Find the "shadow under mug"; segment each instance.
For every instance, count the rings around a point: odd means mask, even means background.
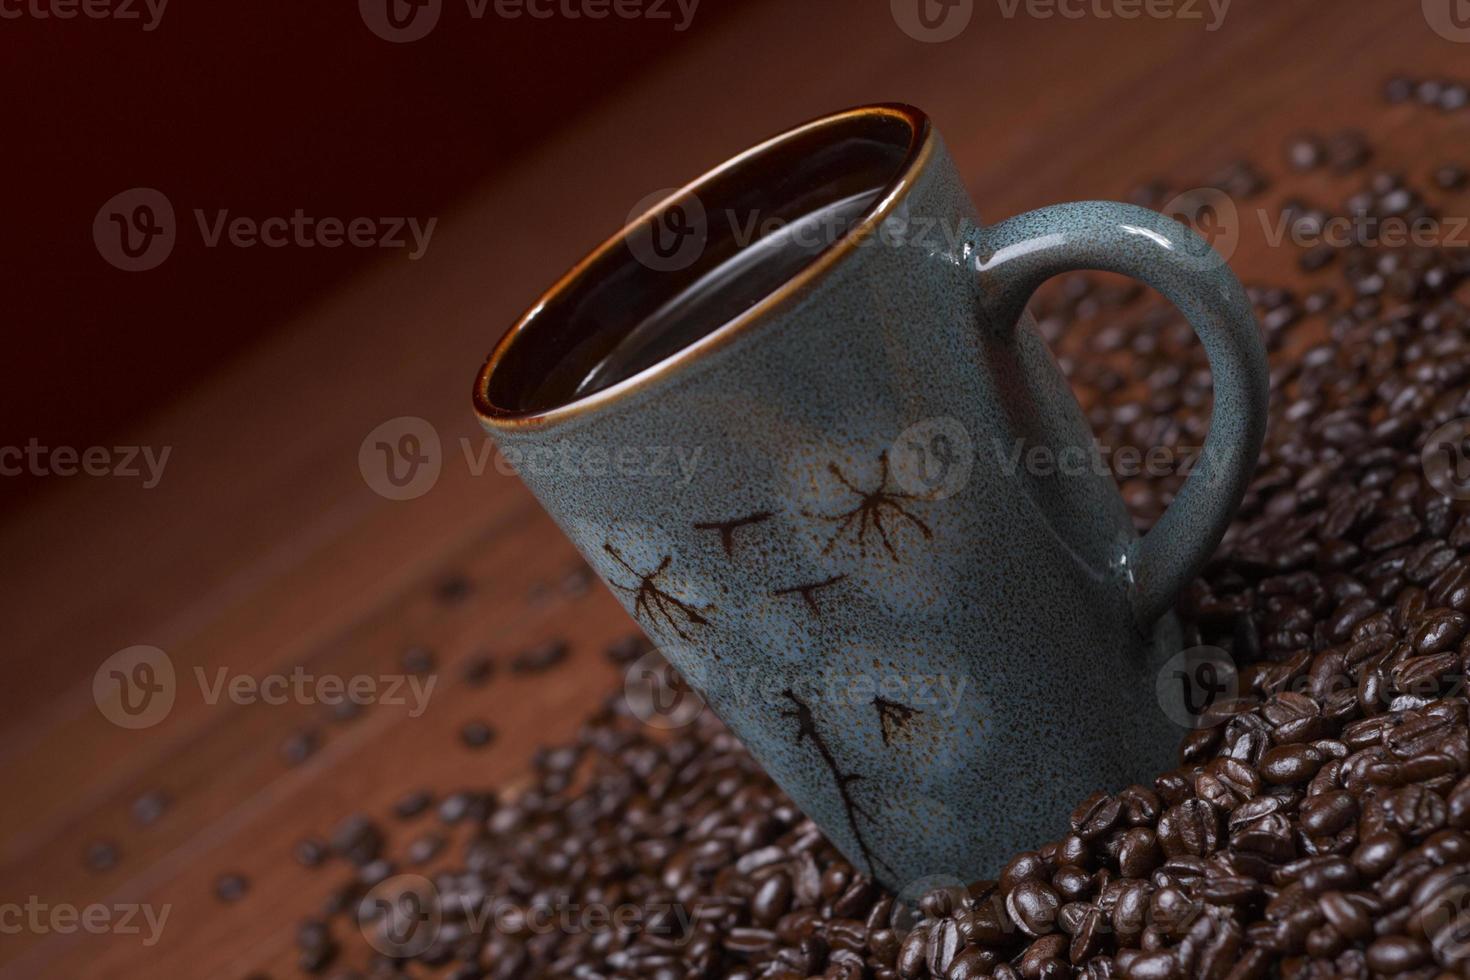
[[[879,104],[824,117],[761,143],[660,202],[566,273],[505,335],[478,374],[476,412],[503,454],[640,625],[781,786],[858,868],[903,894],[921,883],[993,876],[1009,856],[1065,833],[1065,815],[1093,790],[1119,788],[1169,767],[1189,709],[1164,667],[1181,643],[1172,603],[1219,541],[1243,493],[1263,440],[1268,387],[1265,357],[1249,301],[1222,259],[1188,229],[1150,210],[1105,201],[1054,205],[985,227],[928,117],[910,106]],[[1110,474],[1090,464],[1096,447],[1083,414],[1024,306],[1047,277],[1084,267],[1128,274],[1158,289],[1183,311],[1205,346],[1216,388],[1204,450],[1166,514],[1140,539]]]

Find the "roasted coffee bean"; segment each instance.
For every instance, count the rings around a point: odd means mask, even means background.
[[[406,673],[418,675],[431,673],[436,667],[436,658],[432,650],[423,645],[415,644],[404,650],[400,658],[401,667]]]
[[[479,687],[489,682],[494,676],[496,667],[495,660],[488,654],[484,653],[477,653],[471,655],[461,667],[460,676],[464,683],[473,687]]]
[[[1393,975],[1404,973],[1427,962],[1430,958],[1427,945],[1421,940],[1404,936],[1388,936],[1374,941],[1366,950],[1367,964],[1375,971],[1382,974]]]
[[[1154,831],[1143,827],[1137,827],[1125,833],[1118,845],[1116,860],[1120,872],[1124,877],[1141,878],[1146,876],[1163,861],[1163,853]]]
[[[1214,851],[1220,840],[1220,821],[1216,809],[1206,800],[1194,799],[1185,801],[1166,810],[1159,820],[1158,839],[1165,854],[1171,858],[1185,856],[1202,857]]]
[[[393,808],[394,815],[400,819],[406,820],[417,816],[424,812],[433,804],[433,794],[427,790],[415,790],[401,797],[394,803]]]
[[[654,648],[642,634],[634,633],[621,638],[608,645],[604,651],[605,655],[610,662],[619,667],[628,667]]]
[[[469,748],[481,748],[487,746],[494,740],[496,733],[492,727],[483,721],[472,721],[464,724],[460,730],[460,741]]]
[[[550,669],[564,661],[569,651],[569,645],[562,641],[554,640],[544,642],[523,651],[512,658],[510,668],[513,673],[522,674],[535,674]]]
[[[1054,933],[1037,938],[1024,950],[1017,965],[1017,969],[1025,980],[1055,977],[1060,976],[1061,962],[1066,956],[1068,948],[1068,938],[1058,933]]]
[[[1404,851],[1405,845],[1401,836],[1394,831],[1382,830],[1365,837],[1354,853],[1352,859],[1355,866],[1366,877],[1377,878],[1392,867]]]
[[[140,826],[144,827],[151,826],[159,820],[167,809],[171,802],[170,798],[161,791],[151,791],[136,798],[131,806],[131,813],[134,821]]]
[[[316,838],[304,838],[296,843],[293,849],[293,854],[297,862],[304,867],[317,867],[325,860],[328,854],[328,847],[326,843]]]
[[[1028,879],[1016,885],[1007,896],[1005,905],[1007,914],[1026,934],[1035,937],[1053,931],[1056,927],[1056,917],[1061,904],[1059,896],[1049,885],[1034,879]]]
[[[406,855],[409,862],[416,865],[422,865],[431,861],[441,853],[445,845],[444,838],[436,833],[427,832],[414,839],[407,848]]]
[[[1085,840],[1093,840],[1112,829],[1123,816],[1123,803],[1115,797],[1100,792],[1094,794],[1073,812],[1071,819],[1072,831]]]
[[[299,765],[314,755],[321,745],[320,733],[314,729],[308,729],[294,733],[283,742],[281,748],[281,756],[288,765]]]
[[[383,835],[376,825],[365,815],[357,814],[343,819],[331,833],[330,845],[333,852],[354,864],[360,866],[376,859],[381,853],[384,843]]]
[[[98,840],[91,843],[85,848],[84,861],[88,870],[95,872],[105,872],[115,867],[119,859],[119,850],[117,844],[108,840]]]
[[[1311,778],[1325,759],[1312,745],[1299,744],[1279,745],[1266,751],[1260,760],[1259,769],[1262,777],[1266,782],[1278,785],[1286,785],[1303,782]]]
[[[215,895],[221,902],[232,903],[241,900],[247,892],[249,885],[247,880],[243,875],[236,873],[227,873],[217,877],[214,886]]]

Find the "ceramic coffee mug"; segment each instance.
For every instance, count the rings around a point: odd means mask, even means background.
[[[532,307],[495,347],[475,384],[477,414],[504,454],[624,605],[775,779],[857,867],[899,890],[922,878],[991,876],[1009,855],[1064,833],[1065,814],[1091,792],[1145,779],[1170,766],[1181,731],[1160,699],[1155,674],[1181,643],[1172,603],[1218,542],[1245,488],[1264,436],[1268,368],[1249,302],[1224,261],[1188,229],[1148,209],[1110,202],[1065,203],[983,226],[931,121],[910,106],[879,105],[827,116],[760,144],[665,199],[583,260]],[[1216,390],[1208,439],[1176,499],[1153,528],[1139,539],[1109,471],[1099,467],[1086,419],[1024,306],[1044,279],[1070,269],[1113,270],[1152,284],[1188,316],[1207,352]]]

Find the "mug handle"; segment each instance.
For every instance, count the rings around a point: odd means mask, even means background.
[[[973,240],[983,313],[990,329],[1005,333],[1015,328],[1031,295],[1044,281],[1060,273],[1084,269],[1122,273],[1153,287],[1183,312],[1205,348],[1215,387],[1213,410],[1203,452],[1168,509],[1143,537],[1133,540],[1121,558],[1137,623],[1147,629],[1166,612],[1219,543],[1244,493],[1264,442],[1269,391],[1268,368],[1253,309],[1240,283],[1219,253],[1187,227],[1154,211],[1117,202],[1085,201],[1044,207],[977,230]]]

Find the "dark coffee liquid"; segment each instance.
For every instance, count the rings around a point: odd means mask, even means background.
[[[838,126],[805,129],[737,165],[714,172],[689,192],[668,202],[661,213],[630,228],[611,246],[593,253],[572,280],[529,314],[490,374],[483,396],[502,410],[527,414],[557,408],[604,390],[662,362],[761,303],[791,281],[858,225],[896,181],[921,138],[900,115],[854,116]],[[684,239],[695,194],[704,214],[698,251],[686,257],[676,249],[696,244]],[[663,269],[647,257],[663,259],[672,233],[677,256],[690,261]]]
[[[813,258],[853,228],[881,194],[883,187],[873,187],[847,196],[767,229],[741,226],[739,215],[708,214],[709,222],[730,221],[733,236],[745,236],[750,242],[708,270],[637,324],[576,385],[572,397],[582,397],[612,385],[660,362],[758,303],[796,275]]]

